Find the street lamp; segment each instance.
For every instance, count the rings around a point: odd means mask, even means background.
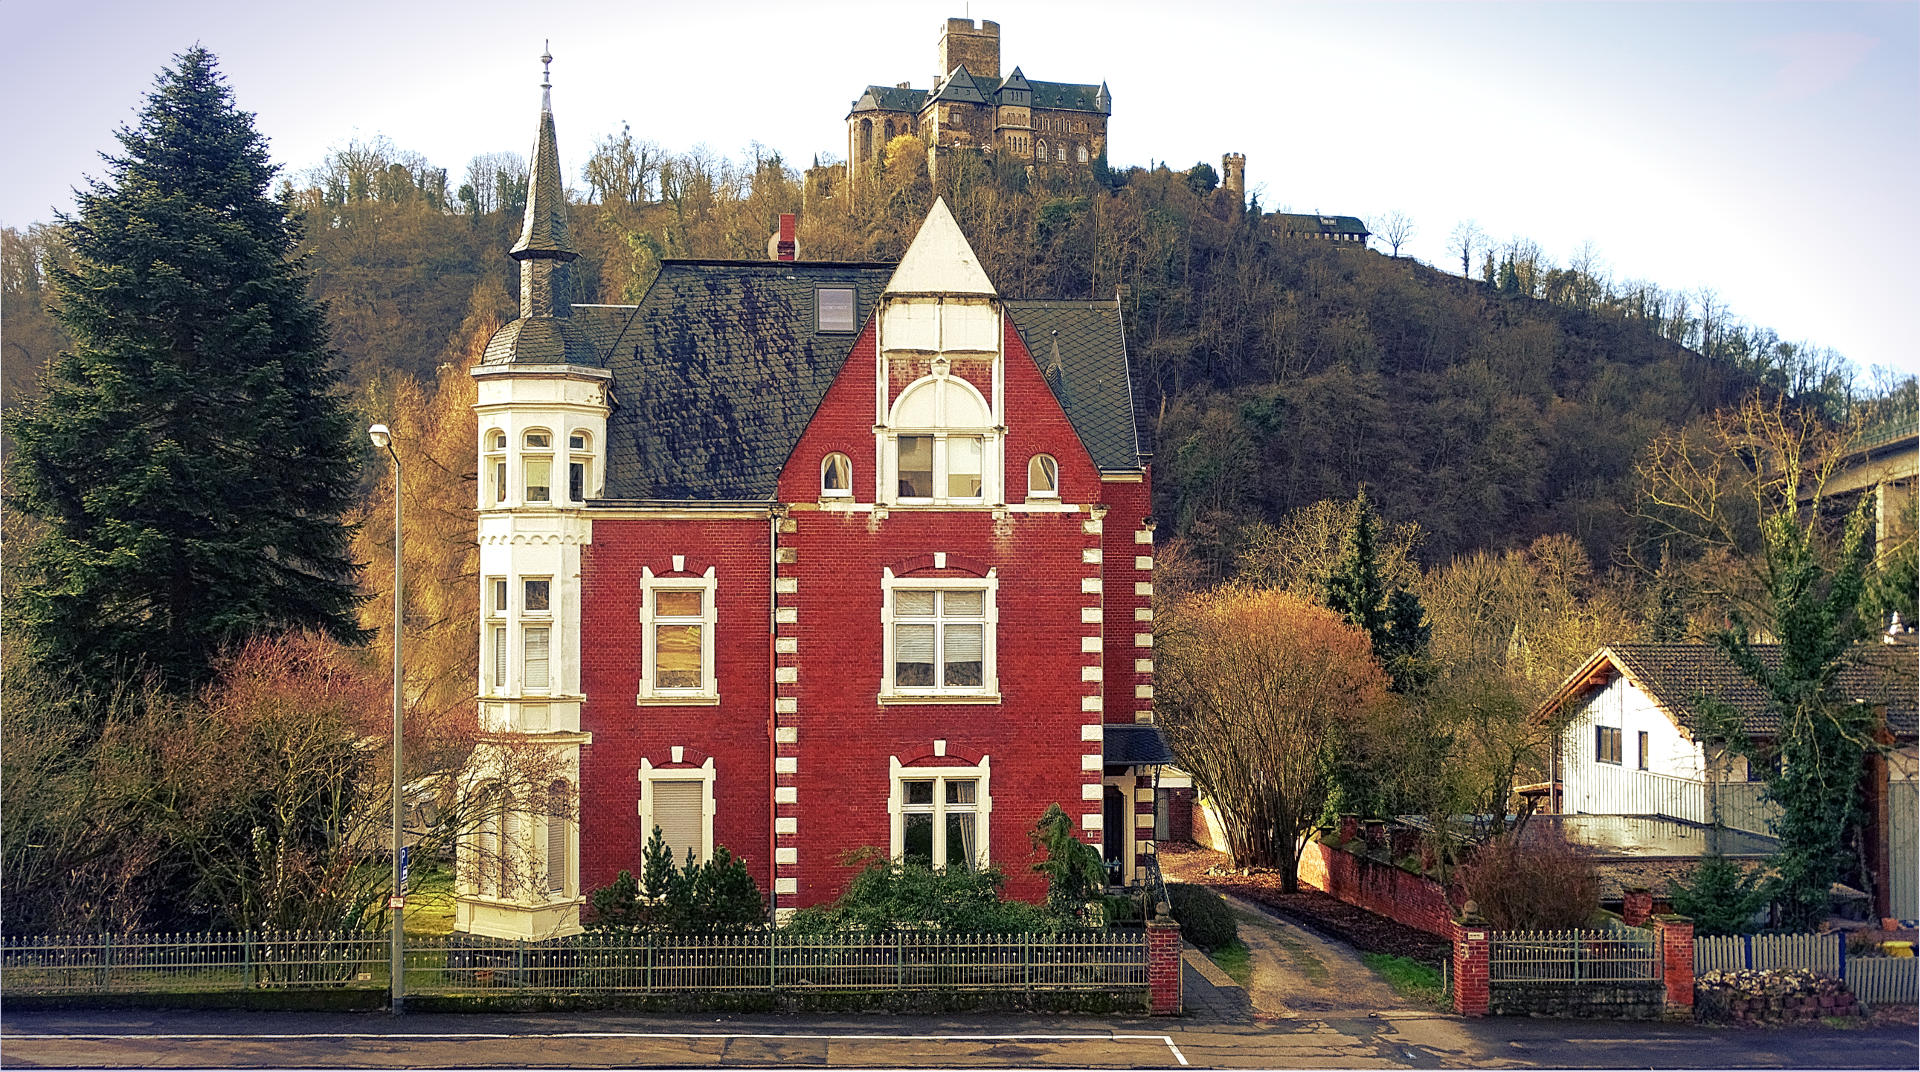
[[[385,424],[373,424],[367,432],[375,449],[384,449],[392,459],[394,478],[393,647],[393,743],[392,870],[390,974],[391,1013],[398,1015],[404,1011],[404,897],[403,852],[404,802],[402,650],[403,578],[401,552],[402,543],[401,464],[393,445],[391,430]]]

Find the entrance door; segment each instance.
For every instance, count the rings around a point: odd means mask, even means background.
[[[1124,885],[1127,869],[1126,851],[1127,847],[1126,798],[1118,787],[1109,784],[1104,787],[1103,808],[1103,855],[1108,865],[1108,884],[1115,886]]]

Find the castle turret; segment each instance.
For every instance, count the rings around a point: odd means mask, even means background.
[[[977,28],[971,18],[948,18],[940,41],[936,84],[962,65],[977,79],[996,83],[1000,76],[1000,28],[998,23],[982,19]]]
[[[525,747],[483,746],[475,755],[473,781],[462,792],[485,797],[480,828],[461,837],[455,928],[501,938],[531,939],[578,932],[580,903],[577,823],[573,819],[580,749],[591,737],[580,732],[581,670],[579,664],[581,547],[590,540],[585,501],[599,494],[604,478],[610,373],[572,309],[568,268],[578,254],[571,248],[548,78],[543,74],[541,107],[521,233],[509,252],[520,268],[520,316],[494,333],[472,374],[477,381],[480,658],[478,721],[491,742],[512,740]]]
[[[1244,201],[1245,193],[1245,155],[1238,153],[1228,153],[1223,155],[1222,184],[1236,199]]]

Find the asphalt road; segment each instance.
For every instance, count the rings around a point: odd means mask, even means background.
[[[1233,1024],[1151,1019],[858,1017],[666,1017],[595,1013],[524,1016],[159,1012],[7,1012],[0,1019],[0,1063],[10,1068],[456,1069],[598,1067],[643,1068],[756,1068],[798,1066],[854,1068],[1398,1068],[1475,1067],[1572,1068],[1917,1068],[1920,1058],[1913,1029],[1739,1031],[1697,1026],[1505,1019],[1469,1022],[1433,1014],[1289,1019]]]

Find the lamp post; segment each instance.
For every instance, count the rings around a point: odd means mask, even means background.
[[[403,608],[401,464],[392,444],[392,434],[385,424],[374,424],[367,430],[375,449],[384,449],[392,460],[394,477],[393,650],[392,852],[392,868],[390,978],[391,1012],[396,1015],[403,1013],[405,988],[404,979],[404,879],[403,872],[404,798],[402,640]]]

